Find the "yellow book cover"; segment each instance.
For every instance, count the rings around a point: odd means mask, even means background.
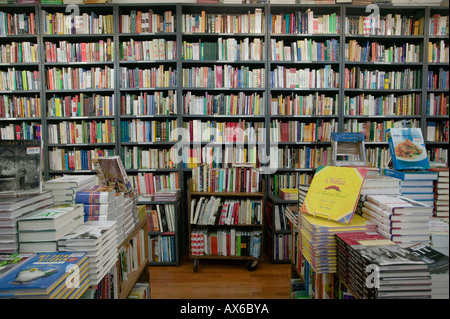
[[[368,170],[364,168],[325,166],[319,167],[314,176],[307,194],[302,208],[307,213],[311,215],[324,218],[329,220],[347,224],[352,221],[357,203],[359,199],[361,189]]]

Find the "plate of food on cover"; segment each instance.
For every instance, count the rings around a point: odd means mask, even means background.
[[[427,158],[427,153],[425,147],[422,145],[415,143],[409,139],[406,139],[394,145],[395,153],[398,160],[409,162],[413,162],[420,161]]]

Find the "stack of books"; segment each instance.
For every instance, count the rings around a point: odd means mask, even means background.
[[[51,253],[39,253],[19,264],[0,279],[0,298],[29,299],[76,299],[80,298],[89,286],[89,267],[86,253],[82,252],[71,252],[69,253],[57,252]]]
[[[433,208],[417,201],[398,195],[369,195],[362,209],[364,217],[376,223],[378,232],[386,238],[398,244],[410,245],[416,243],[430,243],[430,232],[428,224],[433,213]]]
[[[162,191],[156,192],[154,194],[153,200],[156,201],[177,201],[181,196],[181,189],[179,188],[175,189],[166,189]]]
[[[335,234],[343,232],[361,231],[376,232],[376,225],[372,222],[360,216],[355,214],[351,223],[346,224],[302,213],[300,221],[301,250],[303,255],[317,273],[334,273],[337,271],[336,254],[336,243]]]
[[[449,299],[449,260],[448,256],[439,251],[433,247],[428,246],[421,244],[416,244],[412,246],[406,248],[407,249],[427,263],[430,272],[431,278],[431,299]]]
[[[290,205],[292,206],[287,206],[285,209],[285,215],[288,220],[292,223],[293,227],[297,229],[298,227],[299,214],[299,210],[298,205]]]
[[[58,241],[59,251],[65,251],[69,252],[78,251],[86,252],[89,264],[89,274],[92,287],[97,285],[115,264],[118,257],[118,249],[116,221],[89,221],[76,228]]]
[[[126,237],[130,234],[133,229],[138,225],[139,221],[137,212],[137,208],[136,197],[133,195],[129,195],[129,194],[124,196],[124,201],[123,220],[123,224],[125,236]]]
[[[111,220],[116,220],[116,189],[112,186],[98,186],[95,185],[84,188],[77,192],[75,199],[76,203],[84,204],[84,221]]]
[[[401,193],[404,196],[414,200],[419,201],[427,205],[433,206],[434,202],[434,194],[433,181],[437,180],[438,174],[434,172],[427,170],[419,170],[403,171],[386,168],[382,169],[382,175],[394,177],[400,179]]]
[[[434,208],[434,216],[435,216],[449,223],[449,168],[447,167],[445,168],[432,168],[429,170],[438,173],[438,178],[434,182],[434,191],[435,195]]]
[[[336,234],[338,252],[337,257],[337,274],[347,285],[358,298],[363,299],[404,298],[416,298],[427,299],[431,298],[431,279],[427,264],[420,258],[377,233],[361,232]]]
[[[19,247],[17,239],[17,220],[35,211],[53,205],[53,198],[50,191],[46,191],[37,195],[31,195],[12,197],[0,197],[0,253],[17,253]]]
[[[446,222],[437,217],[434,217],[430,219],[429,223],[428,223],[431,235],[431,245],[436,248],[441,248],[446,249],[448,255],[449,245],[449,224]]]
[[[64,176],[43,182],[44,189],[51,191],[55,204],[75,203],[75,199],[77,192],[87,187],[95,184],[95,175],[64,175]]]
[[[310,186],[309,184],[299,184],[298,189],[298,211],[300,211],[302,207],[307,194]]]
[[[298,189],[294,188],[281,188],[279,191],[279,195],[281,199],[286,200],[298,200]]]
[[[84,214],[82,204],[64,204],[62,205],[54,205],[37,211],[22,218],[17,221],[19,249],[20,253],[39,252],[58,252],[57,241],[61,238],[84,222],[83,218]]]
[[[117,229],[118,243],[122,243],[126,238],[124,227],[124,206],[125,198],[124,193],[116,193],[116,215]]]

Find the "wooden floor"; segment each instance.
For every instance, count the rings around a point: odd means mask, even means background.
[[[180,267],[168,266],[153,266],[149,268],[152,299],[289,299],[289,284],[291,275],[290,264],[271,264],[266,256],[258,265],[256,271],[247,271],[246,261],[218,260],[200,260],[198,272],[194,272],[193,261],[186,256],[181,259]]]

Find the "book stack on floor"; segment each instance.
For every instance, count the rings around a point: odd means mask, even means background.
[[[336,273],[336,242],[335,235],[341,232],[364,231],[376,231],[376,225],[372,222],[359,215],[354,215],[351,223],[346,224],[330,220],[320,217],[316,217],[302,212],[300,222],[301,250],[303,255],[317,273]]]
[[[116,263],[118,256],[118,245],[117,238],[116,221],[88,221],[76,228],[58,241],[59,251],[68,251],[66,252],[81,251],[86,252],[88,257],[91,286],[97,285]]]
[[[112,220],[116,220],[116,189],[112,186],[102,186],[92,185],[94,186],[89,186],[78,191],[75,198],[76,203],[84,204],[84,221]]]
[[[37,211],[18,220],[17,224],[18,232],[19,251],[22,253],[35,252],[58,252],[57,241],[61,238],[84,222],[84,213],[82,204],[63,204],[61,205],[54,205]]]
[[[338,254],[337,259],[337,274],[359,299],[371,299],[416,298],[427,299],[431,298],[431,281],[430,272],[426,263],[420,258],[379,234],[371,232],[336,233]]]
[[[435,200],[434,205],[434,216],[438,217],[447,222],[449,222],[449,168],[447,167],[445,168],[430,168],[430,172],[431,171],[438,173],[438,179],[434,183]]]
[[[448,255],[445,255],[441,252],[429,246],[421,244],[416,244],[412,246],[406,248],[427,263],[430,272],[431,278],[431,299],[449,299],[449,260]]]
[[[89,286],[90,281],[88,260],[85,252],[71,252],[67,253],[59,252],[51,253],[39,253],[31,257],[8,272],[7,274],[0,278],[0,298],[29,299],[79,299]]]
[[[64,175],[64,176],[53,179],[43,182],[43,186],[45,190],[51,191],[55,204],[75,203],[76,193],[82,189],[95,184],[95,175]]]
[[[437,180],[438,174],[434,172],[427,170],[423,170],[401,171],[392,169],[384,168],[382,171],[382,175],[394,177],[400,179],[401,195],[423,203],[427,205],[434,206],[434,194],[433,181]]]
[[[364,217],[376,223],[378,232],[386,238],[398,244],[407,245],[411,245],[415,243],[430,243],[430,232],[428,224],[433,213],[433,207],[424,204],[400,195],[369,195],[362,210]]]
[[[0,197],[0,253],[10,253],[10,254],[18,252],[19,247],[17,237],[17,220],[32,213],[37,210],[45,208],[53,205],[53,198],[50,191],[45,191],[40,194],[34,195],[29,195],[13,197]]]

